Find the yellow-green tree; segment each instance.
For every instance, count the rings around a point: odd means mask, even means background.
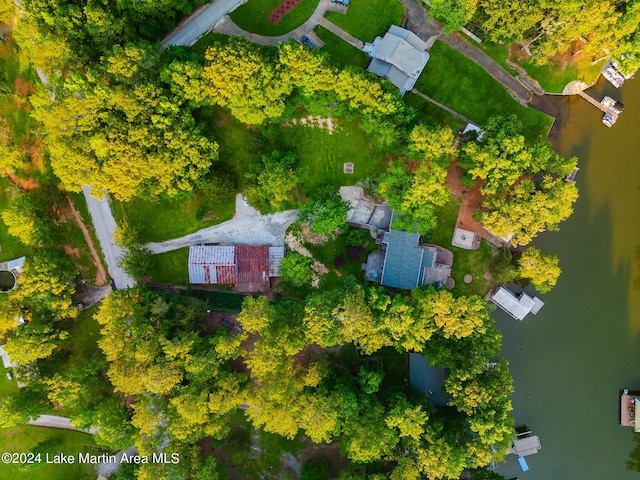
[[[519,267],[518,274],[521,278],[525,278],[530,279],[535,287],[542,293],[547,293],[554,287],[561,272],[557,255],[545,253],[534,247],[528,247],[522,254],[518,262]]]

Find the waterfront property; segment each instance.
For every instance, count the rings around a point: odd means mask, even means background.
[[[279,276],[280,261],[284,256],[284,247],[271,247],[264,245],[257,246],[243,245],[233,246],[190,246],[188,264],[189,280],[191,284],[236,284],[236,291],[247,292],[269,292],[269,278]]]
[[[408,30],[392,25],[383,38],[377,36],[372,43],[366,43],[363,49],[372,59],[367,70],[389,80],[400,89],[401,96],[412,89],[427,63],[429,59],[429,55],[426,51],[427,46],[425,42]]]
[[[519,457],[523,457],[537,453],[541,448],[541,444],[538,436],[532,434],[532,432],[525,426],[516,428],[516,437],[509,447],[508,453],[517,455]]]
[[[451,269],[453,261],[453,253],[439,246],[419,243],[420,234],[402,231],[390,230],[383,233],[378,243],[381,243],[381,251],[372,253],[364,266],[366,279],[370,281],[378,281],[385,286],[403,289],[413,289],[428,284],[448,285],[450,281]]]
[[[537,314],[544,304],[538,297],[530,297],[527,293],[523,292],[517,295],[501,286],[496,289],[491,291],[488,296],[490,301],[494,303],[513,318],[520,321],[525,318],[528,313]]]

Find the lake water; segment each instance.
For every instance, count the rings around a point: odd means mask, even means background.
[[[541,249],[558,254],[563,272],[555,289],[542,297],[546,304],[537,316],[529,316],[521,323],[500,312],[494,314],[498,328],[503,332],[503,355],[509,360],[516,390],[513,402],[516,425],[525,424],[540,437],[542,448],[538,454],[527,457],[530,470],[523,474],[512,459],[509,464],[513,469],[507,478],[546,480],[619,480],[640,478],[640,473],[627,470],[624,465],[634,446],[632,428],[619,426],[619,390],[624,387],[640,390],[640,291],[633,289],[633,280],[640,275],[635,252],[640,246],[640,79],[629,81],[620,91],[602,83],[589,92],[599,100],[604,92],[623,102],[626,108],[616,124],[610,130],[601,123],[602,113],[580,98],[563,98],[552,103],[558,110],[558,118],[550,139],[559,153],[578,156],[580,170],[576,180],[581,193],[572,217],[560,225],[560,232],[547,232],[534,242]]]

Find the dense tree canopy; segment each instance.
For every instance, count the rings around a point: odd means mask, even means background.
[[[591,52],[593,56],[612,55],[626,73],[631,74],[640,66],[640,2],[633,0],[614,2],[607,0],[575,0],[558,2],[547,0],[504,1],[498,0],[482,0],[479,5],[485,15],[484,27],[488,30],[490,37],[495,40],[524,42],[538,60],[543,62],[557,53],[567,51],[574,41],[581,40],[584,44],[584,51]]]
[[[204,135],[197,126],[189,108],[172,95],[168,86],[161,81],[162,56],[153,52],[152,46],[116,46],[100,63],[85,74],[72,74],[61,88],[57,89],[55,102],[51,103],[48,97],[41,98],[34,115],[45,125],[52,167],[67,189],[78,191],[85,184],[93,185],[95,192],[107,190],[117,198],[127,200],[136,195],[149,197],[164,194],[171,196],[190,191],[217,158],[217,144]]]
[[[561,272],[559,265],[559,258],[554,254],[547,254],[534,247],[530,247],[523,252],[518,262],[519,266],[518,275],[522,278],[530,279],[534,286],[542,293],[546,293],[554,287]]]
[[[324,187],[317,190],[306,202],[301,205],[299,217],[303,222],[307,223],[311,232],[320,235],[327,234],[332,235],[346,228],[346,221],[348,212],[351,207],[350,203],[342,199],[339,193],[333,187]]]
[[[454,136],[451,130],[445,127],[433,128],[418,125],[412,130],[408,147],[408,154],[412,162],[408,162],[397,160],[391,163],[387,171],[379,177],[377,193],[388,200],[389,205],[401,216],[393,220],[395,228],[424,233],[436,227],[435,207],[444,205],[449,199],[450,193],[446,185],[447,168],[456,150],[454,146]]]
[[[539,233],[545,230],[556,230],[559,222],[567,218],[573,211],[572,205],[579,195],[574,183],[564,181],[564,176],[572,172],[578,160],[573,157],[564,157],[554,152],[547,142],[537,142],[529,146],[520,133],[521,125],[514,116],[499,116],[490,118],[481,141],[467,143],[463,148],[459,163],[465,169],[471,183],[478,179],[481,183],[480,191],[485,197],[481,205],[482,209],[477,215],[487,230],[515,245],[526,245]]]
[[[305,181],[307,176],[305,170],[299,167],[297,157],[292,152],[275,151],[263,156],[258,164],[254,165],[245,175],[246,182],[245,187],[245,194],[250,203],[261,210],[272,211],[270,210],[281,211],[287,206],[291,206],[295,197],[293,191]]]

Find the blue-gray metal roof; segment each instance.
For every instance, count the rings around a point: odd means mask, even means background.
[[[421,278],[421,267],[425,251],[417,247],[420,235],[416,233],[411,234],[406,232],[390,230],[384,234],[384,241],[387,245],[384,268],[382,277],[381,284],[392,287],[406,289],[413,289],[417,287]]]
[[[397,231],[391,230],[384,233],[384,241],[387,245],[385,260],[381,284],[392,287],[404,289],[414,289],[422,284],[424,269],[433,267],[435,256],[434,250],[427,250],[418,246],[420,235],[417,233],[409,233],[402,231]]]

